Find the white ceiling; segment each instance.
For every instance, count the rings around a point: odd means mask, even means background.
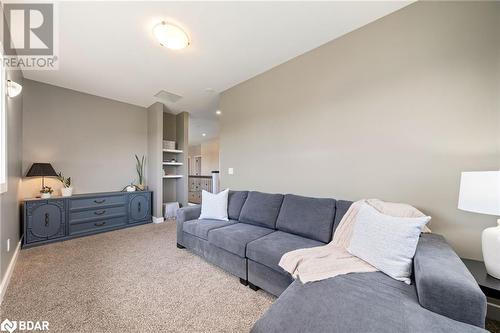
[[[215,113],[218,107],[218,93],[269,69],[407,5],[412,1],[388,1],[288,2],[146,2],[142,1],[126,2],[71,2],[59,2],[59,71],[24,71],[25,77],[44,82],[145,107],[155,102],[154,96],[160,89],[183,96],[177,103],[165,103],[173,112],[188,111],[200,128],[193,132],[192,142],[203,140],[202,132],[207,133],[207,137],[217,136],[218,128]],[[178,51],[169,50],[159,45],[152,35],[153,26],[163,20],[173,22],[184,28],[189,33],[192,43],[188,48]]]

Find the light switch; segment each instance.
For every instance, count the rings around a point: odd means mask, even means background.
[[[228,174],[230,175],[234,175],[234,169],[232,168],[228,168]]]

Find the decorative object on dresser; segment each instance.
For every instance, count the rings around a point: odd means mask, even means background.
[[[75,195],[69,198],[35,199],[30,199],[23,201],[23,248],[85,236],[107,231],[130,227],[151,222],[151,213],[152,191],[142,191],[140,192],[116,192],[81,194]]]
[[[42,198],[50,198],[53,191],[49,186],[45,186],[44,177],[59,177],[50,163],[33,163],[26,175],[26,177],[42,177],[42,186],[40,191]]]
[[[53,194],[53,189],[49,186],[43,186],[41,190],[40,191],[40,197],[43,199],[51,198],[52,192]]]
[[[462,172],[461,179],[458,208],[462,210],[479,213],[500,216],[500,171],[485,171],[481,172]],[[498,226],[485,229],[482,234],[482,250],[485,266],[488,274],[500,280],[500,219],[497,219]]]
[[[73,192],[73,188],[71,185],[71,177],[69,177],[67,178],[62,175],[62,171],[58,173],[58,178],[63,185],[63,186],[61,189],[61,193],[62,197],[69,197],[71,196]]]
[[[142,191],[143,190],[145,189],[144,178],[144,172],[145,160],[145,156],[143,155],[141,159],[136,155],[135,154],[136,162],[136,169],[138,176],[138,183],[137,188]]]
[[[136,191],[136,186],[133,184],[129,184],[131,185],[126,186],[124,190],[127,192],[132,192]]]

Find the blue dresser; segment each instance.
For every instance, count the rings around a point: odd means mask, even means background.
[[[115,192],[83,194],[65,198],[59,197],[48,199],[31,199],[23,201],[23,247],[27,247],[44,244],[107,231],[139,225],[151,222],[152,198],[152,191],[142,191],[138,192]]]

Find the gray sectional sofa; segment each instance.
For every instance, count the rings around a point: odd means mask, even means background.
[[[323,245],[331,240],[337,226],[352,202],[330,199],[309,198],[290,194],[284,195],[242,191],[230,191],[228,205],[229,221],[209,220],[199,220],[201,206],[192,206],[179,209],[177,216],[177,248],[186,248],[239,278],[241,283],[255,290],[261,288],[279,298],[254,326],[251,332],[484,332],[486,308],[486,298],[460,259],[441,236],[432,234],[421,235],[414,260],[414,277],[411,285],[397,281],[380,272],[349,274],[316,282],[304,284],[295,280],[277,265],[284,252]]]

